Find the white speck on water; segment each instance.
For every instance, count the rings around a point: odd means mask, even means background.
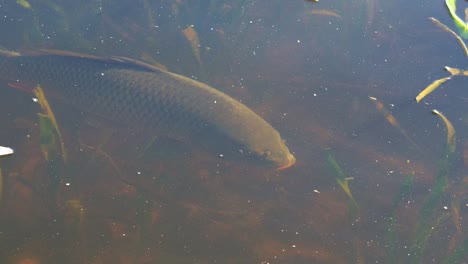
[[[301,42],[298,38],[297,43],[301,43]]]
[[[68,182],[64,184],[66,185],[64,186],[68,186],[67,187],[72,185],[70,184],[72,183]]]
[[[105,73],[101,72],[101,76],[104,76],[104,74]]]
[[[37,103],[38,101],[38,99],[36,98],[32,98],[33,102]]]
[[[448,207],[446,206],[442,207],[446,210],[448,210]]]
[[[6,147],[0,146],[0,156],[4,156],[13,154],[14,153],[13,149],[12,149],[8,147]]]
[[[320,194],[320,191],[319,191],[315,189],[314,188],[313,192],[316,193]]]
[[[136,173],[139,175],[141,175],[141,172],[139,171]]]
[[[223,158],[225,156],[223,154],[219,154],[218,156],[219,158]]]

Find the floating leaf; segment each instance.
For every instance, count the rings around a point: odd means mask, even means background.
[[[451,79],[451,76],[449,76],[437,80],[432,83],[428,86],[415,97],[417,98],[415,98],[418,103],[426,96],[437,88],[442,84],[447,81]]]
[[[32,7],[28,1],[24,0],[17,0],[17,3],[23,7],[29,9],[33,8]]]

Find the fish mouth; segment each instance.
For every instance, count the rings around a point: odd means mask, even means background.
[[[288,162],[284,165],[276,169],[279,171],[286,169],[290,167],[295,164],[296,160],[296,159],[292,154],[288,153],[287,158]]]

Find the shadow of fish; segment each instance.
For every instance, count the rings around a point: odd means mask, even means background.
[[[217,145],[223,151],[222,146],[231,146],[230,150],[224,149],[225,153],[236,152],[249,157],[254,157],[280,169],[288,167],[295,163],[295,159],[276,130],[263,119],[243,104],[229,96],[207,85],[194,80],[139,61],[120,57],[104,58],[61,51],[42,51],[31,54],[22,54],[10,51],[0,50],[0,78],[16,82],[14,86],[31,87],[40,84],[46,92],[83,111],[97,115],[122,124],[156,128],[169,134],[185,133],[204,136],[200,143],[211,146]]]

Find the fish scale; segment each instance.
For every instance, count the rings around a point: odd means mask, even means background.
[[[263,119],[246,106],[229,96],[207,85],[186,77],[127,58],[103,58],[66,52],[50,51],[43,51],[30,55],[0,50],[0,79],[33,85],[41,85],[47,94],[49,93],[84,112],[100,116],[121,124],[141,127],[161,129],[172,135],[181,132],[185,134],[202,134],[206,136],[201,144],[220,147],[231,146],[230,152],[243,153],[280,168],[288,167],[295,163],[295,159],[276,130]]]

